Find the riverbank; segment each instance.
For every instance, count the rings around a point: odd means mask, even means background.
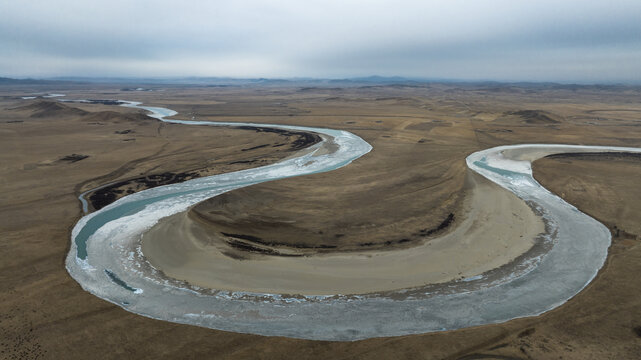
[[[171,172],[158,173],[119,181],[102,186],[95,190],[86,190],[82,196],[88,201],[89,211],[98,210],[112,203],[122,197],[130,194],[159,186],[174,184],[215,174],[240,170],[244,167],[264,166],[277,161],[277,157],[270,158],[256,154],[257,150],[265,148],[279,148],[266,154],[279,154],[283,159],[300,150],[313,145],[321,141],[321,137],[306,133],[263,128],[252,126],[232,127],[232,128],[259,133],[271,133],[281,137],[273,142],[239,149],[242,152],[246,152],[248,160],[236,160],[227,163],[227,170],[222,170],[218,167],[211,166],[192,169],[188,171],[175,173]],[[129,134],[131,130],[118,131],[119,134]],[[265,137],[264,141],[269,142],[270,137]]]
[[[141,315],[218,329],[321,340],[356,340],[365,338],[439,331],[507,321],[516,318],[541,314],[553,309],[578,293],[593,279],[605,260],[611,237],[604,226],[552,194],[532,178],[531,161],[547,155],[569,152],[641,152],[640,148],[534,144],[501,146],[476,152],[465,158],[468,168],[517,196],[545,221],[545,231],[536,235],[540,251],[531,257],[520,256],[509,261],[515,266],[496,278],[488,275],[504,268],[503,263],[489,271],[460,280],[471,285],[434,293],[428,290],[416,300],[434,312],[427,314],[408,310],[409,297],[389,305],[382,296],[353,297],[336,292],[320,294],[315,290],[311,297],[301,293],[283,294],[272,289],[256,292],[246,288],[232,291],[209,285],[203,287],[167,276],[165,272],[149,263],[139,242],[141,235],[164,218],[183,212],[197,203],[229,191],[263,182],[330,171],[346,166],[371,150],[371,146],[352,133],[330,129],[266,124],[261,127],[304,131],[322,134],[324,141],[289,158],[273,165],[155,188],[130,195],[103,209],[82,218],[72,230],[72,244],[66,262],[67,271],[89,292]],[[229,124],[164,119],[176,113],[166,108],[141,106],[131,101],[127,106],[145,109],[161,121],[193,126],[225,126]],[[230,309],[240,307],[245,314],[241,322],[222,320]],[[400,293],[428,289],[435,283],[394,290]],[[319,270],[334,268],[336,263],[329,266],[312,266],[313,272],[308,271],[306,279]],[[336,274],[330,275],[330,285],[340,284]],[[350,313],[349,317],[337,317],[340,308]],[[475,236],[464,228],[463,241]],[[483,222],[476,226],[495,228],[496,224]],[[112,282],[107,282],[96,270],[103,270]],[[462,309],[475,308],[475,313],[465,315]],[[488,298],[501,299],[490,303],[479,301]],[[372,328],[370,321],[386,324]],[[261,273],[254,271],[244,282]],[[157,296],[172,288],[174,293]],[[257,263],[259,269],[268,265]],[[362,263],[359,269],[369,267]],[[198,236],[208,235],[201,231]]]
[[[261,253],[257,247],[253,251],[246,246],[237,251],[236,243],[222,238],[188,212],[183,212],[164,219],[143,235],[142,252],[152,265],[169,277],[185,281],[199,287],[230,291],[283,294],[320,295],[376,293],[442,283],[474,277],[509,263],[529,250],[535,244],[537,236],[545,232],[543,221],[520,199],[478,175],[470,175],[469,193],[465,205],[464,216],[449,233],[425,241],[422,245],[393,251],[374,251],[338,253],[334,252],[312,256],[285,248],[281,253]]]
[[[150,319],[129,313],[84,291],[65,271],[62,261],[68,249],[68,234],[80,212],[73,186],[119,168],[127,157],[160,151],[165,139],[182,145],[177,130],[204,152],[217,145],[204,130],[162,128],[157,139],[155,132],[141,133],[134,152],[112,132],[128,129],[121,126],[86,128],[76,123],[68,129],[51,120],[37,125],[65,130],[61,134],[48,129],[37,135],[34,124],[21,128],[31,120],[11,116],[0,119],[3,173],[2,178],[2,274],[0,278],[1,332],[10,355],[31,351],[45,358],[119,358],[126,357],[207,358],[214,354],[222,359],[254,359],[258,353],[267,358],[419,358],[424,357],[458,359],[467,357],[551,358],[553,354],[567,359],[604,358],[634,358],[639,352],[635,309],[641,309],[638,296],[641,246],[615,238],[606,267],[590,286],[566,304],[542,316],[464,330],[352,342],[320,342],[226,332]],[[434,186],[430,176],[447,178],[433,159],[443,158],[446,165],[457,167],[466,154],[483,148],[515,142],[547,142],[640,146],[638,128],[638,92],[594,87],[535,89],[501,85],[473,87],[437,84],[427,87],[372,87],[365,89],[281,89],[277,90],[176,88],[136,95],[141,102],[161,104],[210,120],[286,122],[347,129],[358,133],[394,159],[372,177],[357,178],[360,185],[347,184],[345,180],[374,167],[382,154],[375,150],[365,164],[311,177],[281,181],[268,185],[276,193],[316,188],[328,201],[344,187],[350,192],[370,189],[369,182],[392,178],[384,174],[407,174],[405,164],[421,167],[414,175],[427,174],[416,182]],[[625,211],[624,222],[641,223],[631,205],[636,203],[638,186],[620,183],[617,197],[601,191],[575,192],[570,202],[585,200],[578,208],[596,216],[590,206],[615,220]],[[149,158],[150,168],[161,165],[165,171],[186,171],[191,161],[198,164],[211,159],[237,161],[227,156],[206,154],[192,160],[188,152],[168,157],[181,149],[168,147],[158,154],[164,161]],[[504,112],[539,108],[561,117],[557,125],[526,125],[516,116],[496,121]],[[130,98],[110,85],[75,89],[48,89],[43,91],[68,93],[79,98]],[[561,165],[548,175],[560,184],[572,184],[572,179],[591,180],[602,171],[588,166],[583,170]],[[414,192],[415,209],[396,209],[435,218],[436,227],[450,212],[435,215],[441,203]],[[46,167],[39,164],[75,153],[90,155],[86,160]],[[635,179],[626,175],[630,164],[614,164],[603,172],[604,177]],[[437,118],[454,125],[434,127],[431,131],[405,128]],[[2,101],[40,90],[29,88],[23,92],[0,91]],[[458,192],[458,171],[443,186]],[[147,161],[132,165],[136,170],[147,171]],[[95,106],[106,111],[114,107],[78,105],[91,112]],[[64,136],[66,131],[84,130],[81,136]],[[297,213],[296,201],[282,204]],[[411,177],[401,176],[406,188],[413,183]],[[230,142],[230,146],[248,139],[245,135]],[[110,150],[99,157],[94,150],[100,148]],[[3,107],[15,106],[15,99],[2,103]],[[313,198],[323,207],[323,196]],[[99,179],[86,187],[105,183]],[[87,137],[85,130],[97,131]],[[19,142],[9,135],[18,134]]]

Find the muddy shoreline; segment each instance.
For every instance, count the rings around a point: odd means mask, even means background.
[[[276,358],[445,358],[481,358],[546,359],[552,357],[580,360],[592,357],[630,359],[638,358],[641,305],[638,294],[641,259],[638,172],[629,172],[631,163],[579,166],[579,160],[548,168],[538,181],[559,195],[566,193],[568,202],[612,227],[615,234],[606,265],[591,285],[562,307],[541,316],[463,330],[352,342],[321,342],[233,333],[149,319],[130,313],[84,291],[64,270],[61,260],[69,250],[68,232],[81,214],[76,196],[81,190],[117,179],[137,177],[139,172],[128,171],[127,158],[143,159],[130,165],[145,171],[158,165],[157,152],[165,142],[156,132],[157,121],[144,126],[116,124],[101,120],[102,126],[88,125],[71,117],[29,118],[30,112],[2,111],[3,145],[7,167],[3,192],[4,295],[0,328],[8,356],[34,350],[42,358],[121,358],[123,352],[138,358],[203,358],[215,353],[226,359],[252,359],[261,353]],[[467,88],[457,85],[434,86],[428,88],[382,87],[367,89],[311,89],[300,96],[296,89],[284,90],[170,88],[164,92],[118,93],[120,87],[79,88],[74,92],[78,98],[125,98],[133,95],[148,103],[165,103],[167,94],[182,96],[183,100],[172,102],[181,113],[216,114],[206,119],[215,120],[220,113],[234,114],[233,120],[293,123],[338,128],[363,128],[357,132],[381,151],[372,154],[371,166],[381,162],[386,151],[397,160],[390,169],[403,170],[403,144],[428,139],[413,150],[412,164],[440,157],[439,149],[448,146],[452,153],[449,164],[482,147],[521,142],[546,142],[630,146],[641,146],[637,123],[639,90],[577,87],[571,90],[515,87]],[[180,172],[196,168],[185,156],[163,157],[189,144],[182,140],[197,138],[203,144],[191,147],[200,153],[199,163],[207,162],[206,144],[213,133],[176,127],[161,134],[181,134],[162,152],[163,171]],[[492,119],[520,109],[542,109],[561,117],[560,130],[534,125],[526,127],[515,117],[500,125]],[[28,103],[18,97],[40,91],[66,92],[61,88],[6,90],[0,98],[5,109]],[[310,116],[274,117],[269,113],[272,102],[279,102],[308,111]],[[367,171],[363,165],[353,171],[334,172],[316,182],[342,184],[350,177]],[[407,126],[439,118],[454,126],[426,131],[409,130]],[[122,143],[112,133],[127,128],[136,129],[137,142]],[[88,154],[92,157],[75,163],[56,162],[60,157],[74,153]],[[433,212],[443,202],[416,196],[425,206],[420,212]],[[372,99],[391,96],[414,101],[415,105]],[[280,182],[278,189],[304,189],[301,182],[294,184]],[[420,172],[441,175],[435,163],[430,163]],[[45,160],[54,161],[51,166],[24,167]],[[91,112],[102,105],[80,106]],[[323,189],[326,194],[336,193],[338,187]],[[131,329],[123,343],[122,329]],[[95,151],[99,149],[109,150],[102,156]],[[358,178],[364,185],[374,180]],[[459,189],[454,180],[447,187]],[[102,181],[97,177],[114,172]],[[118,120],[130,124],[129,116]]]
[[[280,242],[252,235],[226,232],[217,228],[216,224],[200,212],[193,209],[187,215],[210,230],[211,234],[216,234],[220,240],[239,250],[245,250],[251,253],[272,256],[312,256],[316,254],[327,254],[339,250],[339,245],[321,243],[312,245],[305,243]],[[350,253],[351,252],[400,249],[399,245],[405,247],[415,245],[428,240],[432,237],[448,231],[455,222],[455,215],[451,212],[440,224],[432,228],[420,229],[413,233],[414,239],[402,238],[395,240],[385,240],[360,243],[350,246],[340,246],[340,252]],[[229,252],[229,256],[239,259],[246,259],[240,254]]]
[[[139,177],[122,180],[106,186],[102,185],[97,190],[85,192],[84,198],[87,200],[90,206],[90,211],[98,210],[112,203],[122,197],[140,191],[160,186],[180,183],[186,181],[210,175],[212,169],[200,168],[189,171],[181,172],[174,172],[154,173]],[[283,150],[292,153],[313,145],[323,140],[318,135],[314,134],[280,129],[264,128],[256,126],[233,126],[230,128],[252,131],[259,133],[267,132],[277,134],[285,138],[277,144],[265,144],[241,150],[248,151],[270,146],[273,147],[283,147]],[[108,105],[121,105],[123,102],[108,100],[90,100],[90,101]],[[230,161],[227,165],[231,165],[252,163],[259,160]]]

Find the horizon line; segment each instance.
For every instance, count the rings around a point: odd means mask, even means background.
[[[502,84],[563,85],[568,86],[572,85],[583,86],[641,86],[641,81],[591,81],[537,80],[526,80],[514,79],[510,80],[482,79],[448,78],[428,77],[388,76],[374,75],[346,77],[309,77],[305,76],[283,77],[264,77],[260,76],[250,77],[177,75],[171,76],[91,76],[71,75],[49,76],[22,76],[0,75],[0,80],[31,81],[43,81],[113,83],[121,81],[151,81],[158,85],[165,81],[170,81],[165,84],[198,84],[184,81],[189,80],[201,82],[214,80],[232,82],[249,82],[253,83],[266,82],[321,82],[325,81],[338,82],[383,83],[393,84],[398,83],[444,83],[477,84],[489,83]]]

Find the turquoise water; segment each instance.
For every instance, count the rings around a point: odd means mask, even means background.
[[[525,174],[504,169],[493,167],[488,164],[486,158],[484,157],[479,161],[475,161],[473,164],[484,169],[488,170],[505,177],[512,179],[526,178],[528,179],[532,178],[527,174]]]
[[[107,269],[104,270],[106,274],[113,282],[129,291],[134,292],[136,292],[140,289],[137,289],[133,288],[128,285],[115,274],[111,271]]]
[[[355,137],[341,139],[339,151],[328,156],[305,156],[268,166],[220,176],[215,180],[198,179],[148,190],[128,196],[90,215],[78,225],[66,263],[69,274],[89,292],[138,314],[164,320],[201,326],[228,331],[319,340],[358,340],[372,337],[395,336],[454,329],[501,322],[520,317],[537,315],[559,306],[580,291],[593,279],[606,257],[611,234],[606,227],[570,206],[532,180],[529,174],[506,169],[520,170],[527,169],[515,159],[505,158],[516,162],[498,162],[494,165],[507,167],[503,169],[489,165],[484,155],[499,156],[503,150],[517,148],[521,154],[531,150],[538,154],[552,146],[555,153],[571,150],[610,151],[624,148],[575,147],[554,145],[515,145],[485,150],[471,155],[466,160],[472,170],[516,194],[526,195],[526,199],[545,211],[546,217],[557,227],[553,234],[555,244],[540,262],[528,272],[507,275],[499,280],[483,284],[477,289],[469,288],[465,280],[459,292],[440,294],[425,293],[425,297],[396,300],[375,296],[337,296],[292,300],[277,294],[259,294],[270,301],[245,299],[245,292],[201,294],[186,288],[169,287],[162,278],[154,280],[150,272],[140,272],[138,259],[128,259],[141,231],[138,225],[153,223],[173,210],[184,208],[205,198],[209,193],[197,194],[183,198],[169,199],[202,191],[225,190],[266,181],[330,170],[343,166],[369,151],[366,143]],[[121,223],[123,230],[114,228],[112,233],[96,234],[92,239],[92,253],[87,257],[86,241],[100,226],[131,214],[131,223],[141,219],[140,224]],[[157,108],[149,108],[160,119],[172,111],[160,114]],[[144,208],[164,200],[168,201],[158,205],[158,211]],[[281,127],[274,125],[228,123],[234,125]],[[282,126],[281,128],[316,131],[310,128]],[[310,159],[318,163],[308,166],[301,166]],[[331,135],[327,129],[318,129],[318,133]],[[350,136],[340,131],[339,136]]]
[[[87,241],[101,227],[110,222],[126,216],[130,216],[140,212],[148,205],[161,201],[180,196],[225,189],[242,187],[268,181],[277,180],[295,176],[331,171],[346,165],[364,153],[358,153],[348,158],[329,164],[325,167],[315,170],[301,171],[301,173],[270,177],[269,172],[275,164],[256,169],[265,169],[266,175],[262,178],[258,177],[251,180],[230,181],[215,185],[205,184],[196,188],[191,185],[189,190],[181,190],[181,184],[175,184],[169,185],[175,190],[170,193],[131,201],[128,196],[124,197],[111,205],[95,212],[80,230],[74,239],[76,247],[76,257],[85,261],[88,257],[87,246]],[[290,126],[283,126],[268,124],[242,123],[222,123],[179,120],[165,120],[164,117],[175,115],[175,111],[166,108],[141,106],[137,103],[128,103],[123,106],[144,109],[153,113],[149,115],[161,121],[191,125],[210,125],[218,126],[222,125],[268,127],[273,127],[322,133],[338,137],[343,132],[336,130]]]
[[[230,185],[241,187],[259,183],[293,177],[298,175],[283,176],[258,180],[246,181],[240,181],[229,184],[213,186],[204,186],[200,188],[184,191],[178,191],[160,196],[152,197],[139,200],[126,202],[118,205],[112,208],[106,208],[98,213],[87,221],[74,240],[77,248],[77,258],[84,260],[87,258],[87,241],[99,228],[111,221],[127,216],[133,215],[141,211],[148,205],[164,200],[179,196],[193,194],[208,191],[212,191],[230,187]],[[346,165],[353,160],[348,160],[323,169],[307,173],[305,174],[311,174],[331,171]],[[172,184],[175,188],[178,184]]]

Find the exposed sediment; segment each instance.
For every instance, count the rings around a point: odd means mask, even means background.
[[[430,238],[426,230],[422,245],[392,251],[363,249],[337,253],[334,248],[294,248],[263,243],[260,239],[248,235],[211,232],[210,226],[185,211],[163,220],[143,235],[142,252],[150,263],[169,277],[181,280],[199,287],[230,291],[243,291],[257,293],[293,294],[314,295],[361,294],[420,287],[430,284],[439,284],[477,276],[508,263],[532,248],[538,235],[545,232],[543,221],[520,199],[478,175],[470,174],[470,193],[465,204],[465,218],[446,235]]]
[[[179,183],[189,180],[211,175],[216,171],[206,167],[178,173],[168,172],[151,174],[119,181],[100,187],[92,191],[86,191],[82,196],[88,200],[92,210],[98,210],[112,203],[121,197],[154,187]],[[236,128],[249,131],[274,133],[282,137],[282,141],[272,144],[263,144],[248,148],[241,149],[241,151],[249,151],[267,147],[279,147],[281,152],[292,153],[313,145],[321,141],[321,138],[317,135],[303,132],[264,128],[253,126],[241,126]],[[109,105],[120,105],[127,102],[111,100],[89,100],[88,102]],[[254,163],[258,162],[265,166],[265,161],[258,158],[231,162],[227,165]],[[61,159],[65,161],[80,161],[88,156],[74,154]],[[116,134],[130,134],[131,130],[117,131]]]
[[[233,331],[317,339],[350,340],[379,336],[410,334],[499,322],[517,317],[540,314],[557,306],[580,291],[593,278],[605,259],[611,235],[604,226],[545,190],[532,178],[530,161],[553,153],[594,151],[637,152],[641,150],[632,148],[608,148],[555,145],[515,145],[489,149],[469,155],[466,163],[472,170],[513,193],[525,202],[528,212],[545,220],[544,232],[534,237],[554,246],[541,247],[549,252],[529,257],[518,256],[509,262],[515,267],[497,276],[489,276],[494,270],[454,281],[450,290],[431,293],[429,285],[396,290],[397,294],[420,291],[414,295],[395,300],[393,296],[328,294],[306,295],[294,290],[292,296],[266,289],[262,292],[221,290],[201,287],[179,279],[168,277],[164,269],[156,269],[147,262],[144,252],[154,251],[140,246],[140,236],[163,217],[175,218],[199,201],[236,188],[271,179],[334,169],[347,164],[370,148],[350,133],[323,129],[309,129],[326,135],[326,141],[312,146],[300,155],[270,166],[158,187],[128,196],[80,220],[73,232],[74,241],[67,261],[68,270],[86,289],[133,312],[158,318]],[[480,228],[495,229],[498,225],[481,216],[469,216],[468,221],[481,220],[468,229]],[[227,277],[232,268],[215,272],[207,271],[207,276]],[[501,189],[479,193],[496,197],[507,192]],[[110,276],[95,276],[96,267],[109,271]],[[270,257],[279,261],[297,261],[300,257]],[[390,252],[365,259],[373,262],[394,252]],[[147,108],[159,111],[158,118],[171,113],[165,109]],[[171,120],[180,123],[202,126],[206,123]],[[246,261],[242,263],[260,267],[261,261]],[[472,208],[480,211],[489,202],[485,199],[482,206]],[[178,259],[175,265],[179,268],[186,262]],[[532,255],[529,245],[523,253]],[[108,236],[109,242],[96,240]],[[322,146],[333,143],[331,150]],[[510,205],[497,207],[513,210]],[[305,128],[289,127],[294,131]],[[497,264],[499,270],[505,265]]]

